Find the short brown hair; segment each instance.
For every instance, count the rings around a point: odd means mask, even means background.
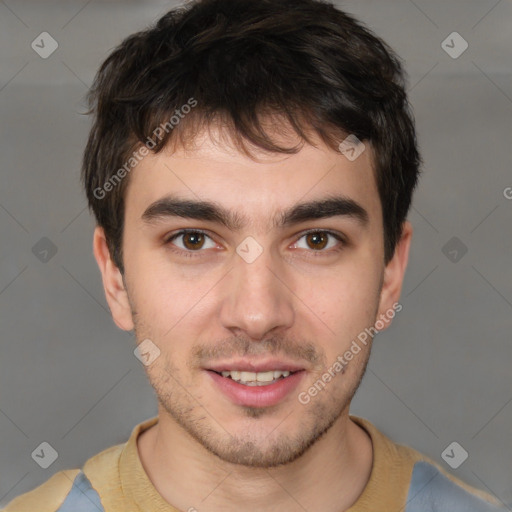
[[[244,140],[270,152],[297,153],[301,146],[283,147],[275,144],[263,127],[262,119],[269,116],[286,120],[305,143],[312,143],[308,133],[315,133],[330,147],[337,150],[342,136],[352,134],[362,141],[368,141],[374,150],[376,179],[383,212],[385,261],[392,257],[417,184],[421,159],[418,151],[414,122],[405,91],[405,76],[398,55],[360,22],[323,0],[196,0],[168,12],[151,27],[126,38],[104,61],[87,96],[89,114],[94,114],[94,121],[83,156],[82,177],[90,208],[104,229],[112,260],[124,272],[122,253],[125,190],[129,179],[126,164],[138,148],[153,142],[152,152],[159,152],[172,140],[185,146],[199,129],[220,121],[239,149],[249,155]],[[197,103],[155,143],[152,134],[192,99]]]

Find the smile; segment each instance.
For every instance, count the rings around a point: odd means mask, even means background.
[[[303,370],[296,371],[282,370],[270,370],[261,372],[232,371],[228,370],[220,371],[208,370],[205,372],[213,381],[214,387],[231,402],[237,405],[248,407],[270,407],[278,404],[293,393],[307,372]]]
[[[247,386],[266,386],[274,383],[283,378],[287,378],[290,374],[295,372],[277,370],[261,372],[252,372],[231,370],[233,371],[226,371],[218,372],[224,377],[230,378],[237,382]]]

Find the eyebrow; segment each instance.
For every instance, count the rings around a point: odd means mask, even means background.
[[[145,224],[152,224],[170,217],[176,217],[214,222],[222,225],[233,231],[239,231],[248,224],[248,219],[244,216],[226,209],[214,202],[207,201],[183,199],[171,196],[165,196],[148,206],[141,217]],[[277,214],[273,221],[273,226],[278,228],[287,227],[307,221],[341,216],[355,219],[365,228],[369,221],[369,214],[361,205],[352,199],[342,196],[332,196],[326,198],[297,204],[284,211]]]

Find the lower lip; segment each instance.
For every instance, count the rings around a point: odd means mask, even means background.
[[[238,405],[250,407],[269,407],[277,404],[296,389],[304,375],[305,371],[298,371],[285,378],[281,378],[275,383],[263,386],[248,386],[239,383],[228,377],[224,377],[210,370],[206,371],[223,393],[234,403]]]

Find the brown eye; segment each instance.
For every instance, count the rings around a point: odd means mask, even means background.
[[[202,233],[198,232],[190,232],[182,235],[183,237],[183,243],[186,248],[190,250],[194,250],[201,249],[203,246],[205,241],[205,237]]]
[[[313,230],[303,234],[294,245],[293,248],[301,249],[305,249],[310,252],[328,255],[342,249],[346,244],[344,239],[341,234],[334,232],[322,230]]]
[[[215,243],[209,235],[201,231],[195,230],[183,230],[171,236],[165,243],[170,245],[174,245],[184,252],[204,252],[204,249],[208,249],[215,248]]]
[[[329,236],[326,232],[314,232],[306,235],[306,240],[309,247],[318,250],[324,249],[327,245]]]

